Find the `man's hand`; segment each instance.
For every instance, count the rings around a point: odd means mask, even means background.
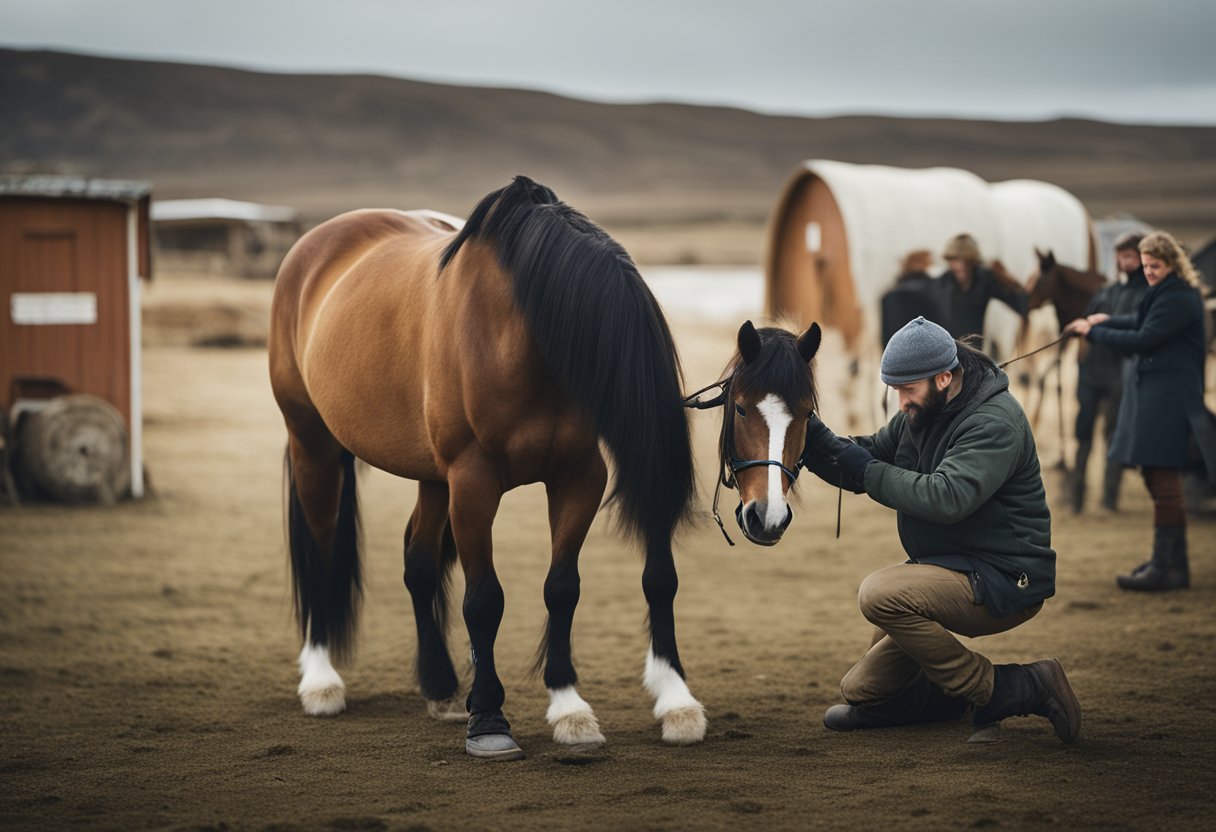
[[[813,456],[828,457],[835,457],[843,446],[849,443],[839,437],[819,419],[817,415],[811,414],[808,420],[806,440],[803,456],[804,464]]]
[[[858,483],[864,483],[864,472],[866,467],[875,460],[868,450],[852,442],[841,442],[844,446],[836,452],[836,463],[842,473],[845,477]]]

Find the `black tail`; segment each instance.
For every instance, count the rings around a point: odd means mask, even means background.
[[[520,175],[507,187],[488,195],[475,208],[462,230],[442,255],[441,270],[470,237],[496,247],[500,264],[513,278],[515,299],[550,368],[593,424],[611,452],[616,470],[610,499],[618,504],[623,527],[647,543],[667,545],[678,523],[688,514],[695,486],[687,416],[681,402],[681,373],[671,334],[656,302],[624,248],[582,214],[558,200],[551,190]]]
[[[287,465],[288,489],[288,537],[292,576],[294,609],[302,640],[314,645],[327,647],[332,661],[338,665],[351,658],[362,592],[358,512],[354,455],[343,450],[341,469],[342,482],[333,542],[330,553],[324,553],[307,524],[288,458]]]

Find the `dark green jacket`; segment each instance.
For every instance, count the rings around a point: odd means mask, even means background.
[[[875,435],[855,438],[878,460],[865,469],[864,488],[872,499],[897,511],[900,539],[911,560],[970,573],[977,603],[984,603],[997,618],[1031,606],[1055,594],[1055,553],[1050,546],[1050,518],[1033,434],[1021,406],[1008,390],[1008,376],[986,363],[971,370],[983,373],[979,380],[964,378],[963,391],[946,405],[928,429],[912,429],[901,411]]]

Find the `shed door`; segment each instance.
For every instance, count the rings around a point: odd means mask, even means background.
[[[129,333],[126,206],[119,203],[47,199],[13,199],[0,202],[0,343],[0,402],[6,410],[12,404],[12,381],[21,377],[56,381],[72,391],[93,394],[113,404],[130,424]],[[96,322],[79,324],[81,310],[90,296],[95,297]],[[22,295],[18,317],[23,323],[14,322],[14,294]]]

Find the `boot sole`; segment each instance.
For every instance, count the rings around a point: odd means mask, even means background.
[[[1055,695],[1054,697],[1064,709],[1067,723],[1063,727],[1052,721],[1057,735],[1065,744],[1072,744],[1079,735],[1081,724],[1081,710],[1079,702],[1058,659],[1045,660],[1037,669],[1047,686]]]

